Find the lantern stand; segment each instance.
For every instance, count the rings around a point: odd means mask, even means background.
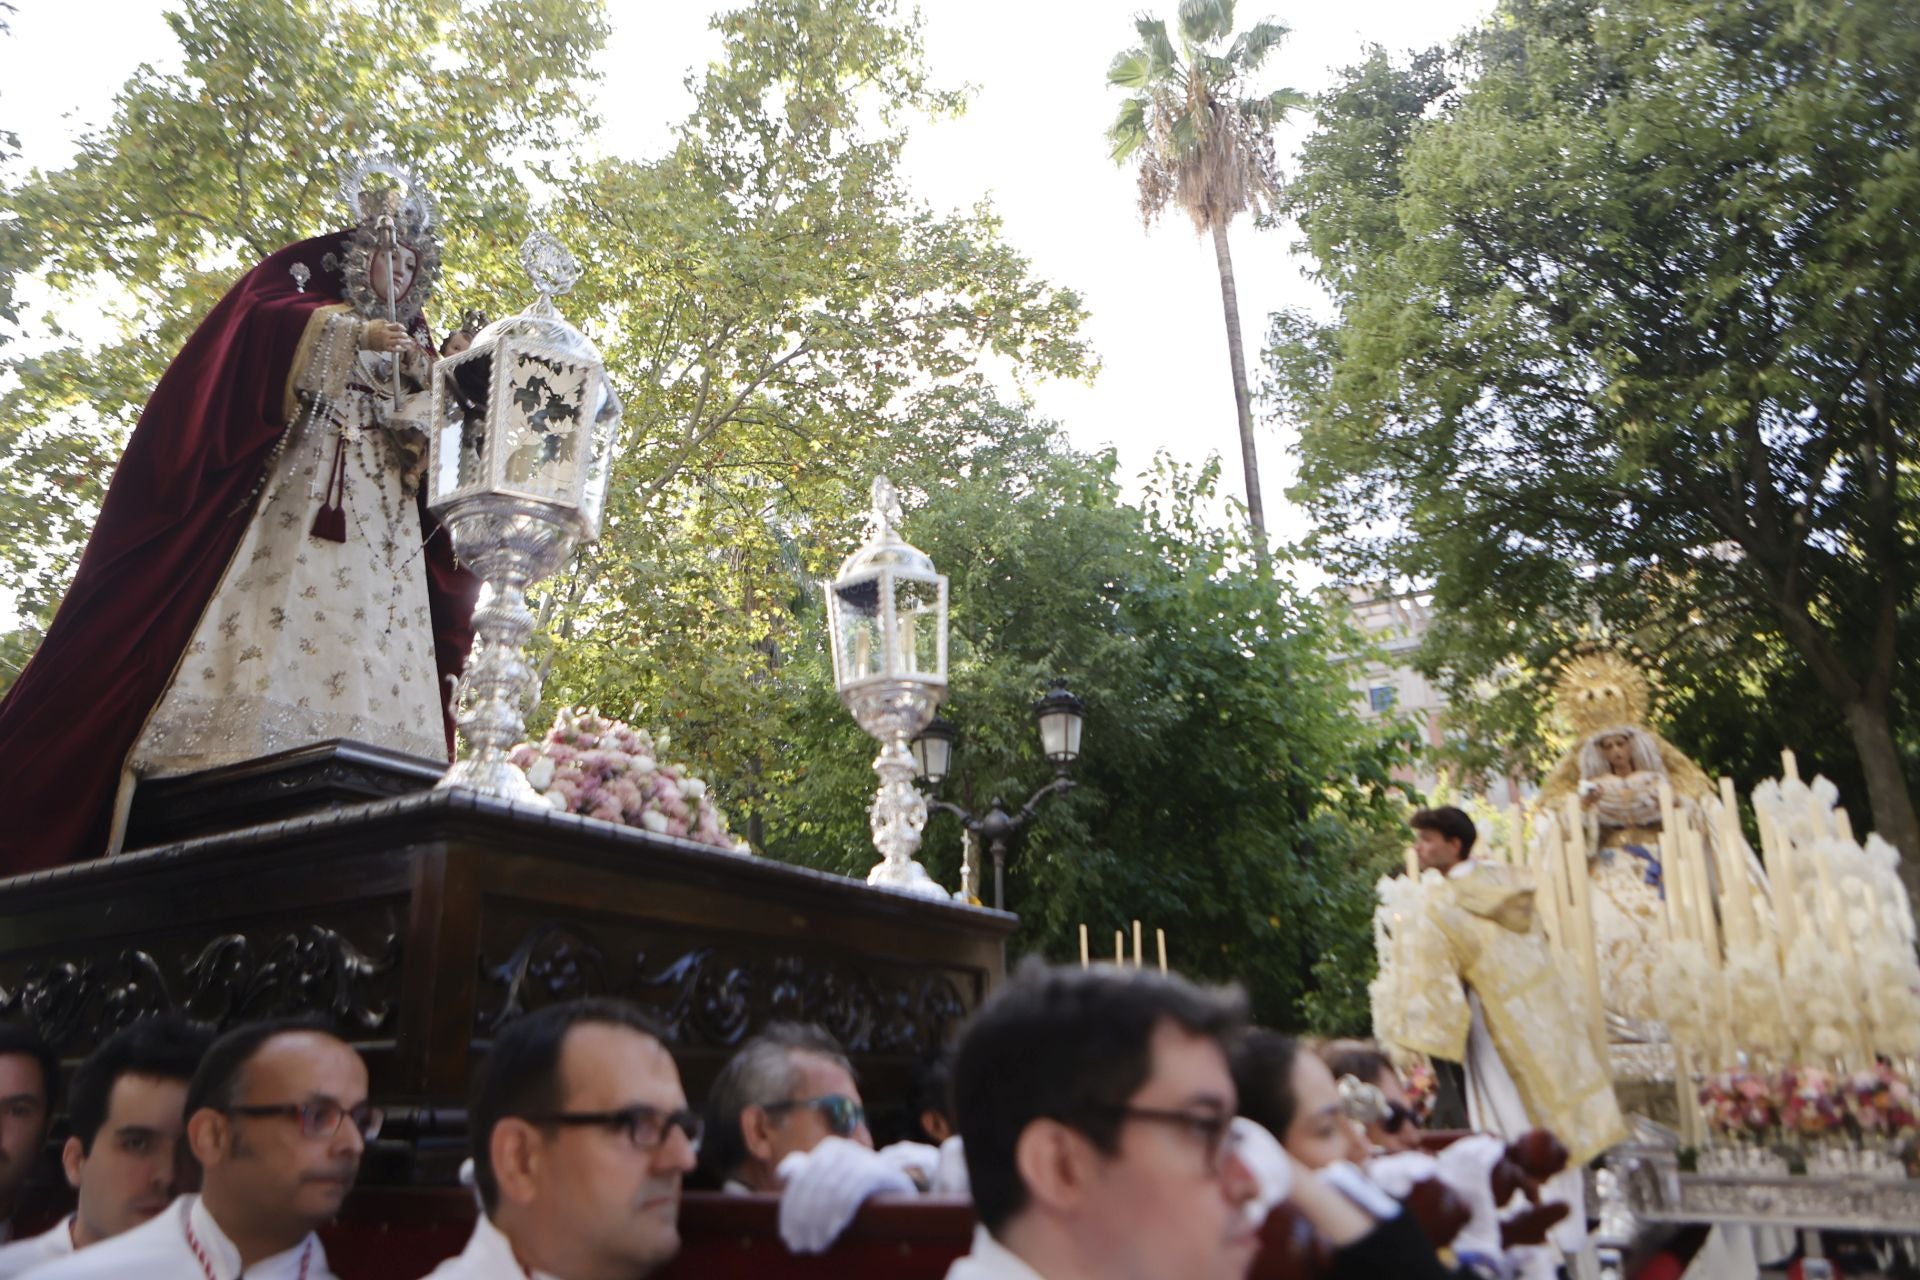
[[[903,541],[895,530],[902,513],[894,485],[883,475],[873,480],[868,540],[843,562],[837,579],[825,584],[831,652],[837,692],[861,728],[879,741],[882,749],[873,766],[881,781],[869,814],[873,841],[883,860],[869,871],[868,883],[944,900],[948,895],[915,858],[928,812],[925,800],[912,784],[916,765],[908,743],[926,727],[946,694],[948,583],[925,554]]]
[[[1005,812],[1003,799],[995,794],[986,813],[978,815],[956,804],[933,797],[927,800],[928,808],[952,814],[987,845],[994,865],[994,908],[1004,910],[1004,867],[1010,840],[1026,829],[1037,817],[1039,808],[1049,797],[1072,790],[1076,784],[1068,773],[1079,757],[1085,711],[1084,703],[1068,690],[1065,678],[1054,678],[1048,693],[1033,706],[1044,750],[1057,771],[1055,778],[1037,790],[1015,815]],[[957,729],[951,722],[936,718],[911,745],[920,778],[935,792],[948,774]]]
[[[559,569],[576,544],[597,541],[621,409],[594,344],[557,313],[551,297],[568,292],[580,274],[579,264],[554,236],[536,229],[520,246],[521,261],[539,295],[533,306],[481,329],[468,349],[435,362],[428,476],[428,507],[446,528],[459,559],[487,584],[492,596],[473,613],[475,638],[464,673],[452,689],[458,726],[470,752],[450,767],[437,786],[459,787],[512,801],[545,804],[507,754],[524,737],[524,705],[535,679],[523,649],[536,621],[525,601],[525,588]]]

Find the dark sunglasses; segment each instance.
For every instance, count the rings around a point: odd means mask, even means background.
[[[528,1115],[519,1118],[536,1125],[572,1127],[596,1127],[623,1134],[636,1150],[651,1150],[663,1144],[672,1130],[680,1130],[697,1154],[703,1133],[702,1116],[690,1109],[667,1110],[645,1105],[636,1105],[618,1110],[599,1112],[560,1112]]]
[[[763,1108],[770,1116],[797,1109],[812,1109],[821,1112],[831,1133],[840,1137],[850,1137],[865,1123],[866,1115],[863,1105],[846,1096],[835,1094],[768,1104]]]
[[[351,1118],[363,1139],[370,1141],[378,1136],[384,1121],[384,1111],[365,1102],[352,1107],[344,1107],[330,1099],[317,1099],[305,1103],[238,1105],[223,1108],[226,1114],[257,1117],[285,1116],[294,1118],[302,1135],[309,1138],[333,1137],[343,1119]]]

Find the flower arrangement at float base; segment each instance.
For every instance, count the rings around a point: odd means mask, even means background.
[[[725,816],[712,799],[707,784],[684,763],[665,761],[670,736],[664,731],[656,735],[603,716],[597,708],[578,707],[559,710],[552,727],[541,740],[515,746],[509,759],[526,772],[530,785],[558,810],[681,838],[743,855],[750,851],[728,831]]]

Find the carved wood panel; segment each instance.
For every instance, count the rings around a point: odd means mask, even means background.
[[[138,1018],[155,1012],[176,1011],[223,1029],[251,1020],[321,1014],[352,1040],[393,1035],[402,943],[394,910],[371,909],[349,921],[225,924],[153,938],[119,938],[40,953],[0,956],[0,1019],[27,1021],[63,1055],[82,1056],[110,1034]]]

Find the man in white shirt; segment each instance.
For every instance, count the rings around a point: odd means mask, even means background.
[[[678,1217],[683,1176],[695,1167],[702,1121],[688,1106],[676,1065],[639,1010],[621,1000],[582,999],[544,1008],[511,1022],[496,1040],[480,1072],[470,1112],[475,1183],[484,1208],[465,1250],[430,1274],[438,1280],[639,1280],[673,1257],[679,1248]]]
[[[378,1134],[383,1114],[367,1103],[368,1072],[356,1051],[315,1022],[293,1021],[246,1025],[224,1035],[209,1048],[188,1089],[185,1107],[187,1144],[202,1171],[201,1192],[181,1196],[146,1224],[28,1273],[36,1280],[239,1280],[330,1280],[331,1274],[314,1228],[334,1217],[354,1183],[365,1142]]]
[[[187,1087],[212,1037],[209,1030],[178,1015],[166,1014],[143,1019],[110,1036],[75,1071],[67,1107],[71,1132],[62,1154],[67,1179],[77,1191],[77,1209],[44,1233],[0,1247],[0,1280],[12,1280],[30,1269],[141,1225],[165,1209],[177,1191]]]
[[[952,1093],[980,1225],[970,1255],[956,1262],[947,1280],[1242,1280],[1256,1255],[1265,1208],[1258,1179],[1240,1155],[1234,1123],[1237,1099],[1226,1047],[1244,1024],[1244,1001],[1157,974],[1105,969],[1049,969],[1036,963],[1024,966],[978,1015],[958,1047]]]
[[[60,1080],[58,1058],[37,1033],[20,1024],[0,1023],[0,1245],[13,1238],[12,1221],[20,1192],[41,1155],[58,1097]]]

